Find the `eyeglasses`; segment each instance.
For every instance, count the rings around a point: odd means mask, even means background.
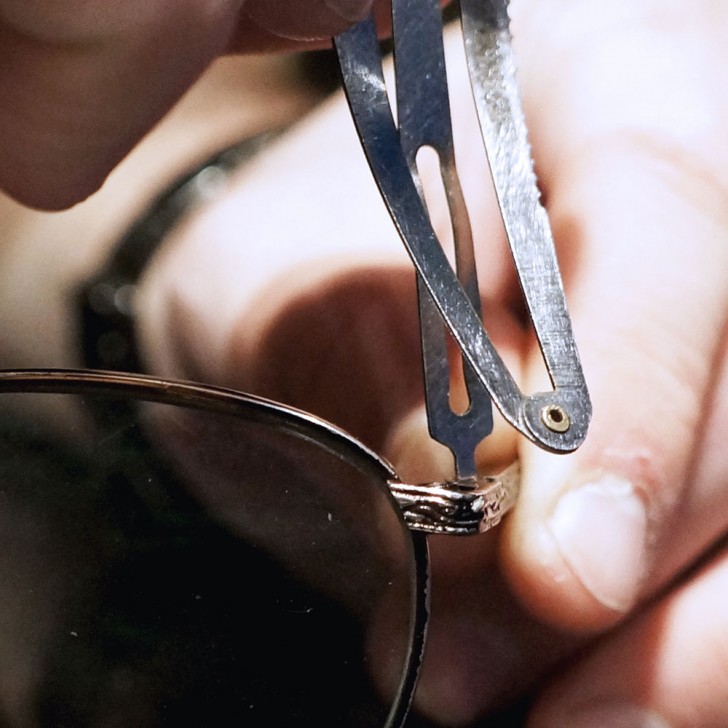
[[[444,67],[441,20],[438,0],[394,0],[393,8],[398,120],[395,124],[387,95],[373,20],[363,22],[335,40],[352,113],[375,177],[417,270],[427,411],[432,436],[453,451],[456,473],[452,482],[414,484],[401,481],[385,461],[336,427],[286,406],[228,390],[128,374],[85,371],[0,372],[0,540],[0,702],[10,725],[95,726],[231,725],[276,726],[336,725],[396,728],[405,722],[425,644],[428,583],[426,533],[474,534],[495,526],[517,497],[517,466],[494,478],[478,474],[473,449],[492,429],[491,398],[509,422],[528,438],[554,451],[570,451],[583,440],[591,410],[570,328],[548,223],[538,200],[513,71],[505,3],[494,0],[461,0],[461,12],[476,100],[509,241],[555,390],[524,397],[505,367],[482,326],[472,241],[455,169]],[[451,268],[430,225],[417,170],[417,154],[424,145],[437,150],[453,222],[457,265]],[[448,335],[461,351],[470,407],[453,413],[449,401]],[[55,425],[38,415],[53,412]]]
[[[0,686],[7,725],[71,726],[294,725],[399,726],[403,722],[424,645],[427,558],[424,535],[409,531],[388,484],[397,480],[391,467],[347,434],[311,416],[271,402],[221,389],[110,373],[29,371],[0,373],[0,495]],[[65,425],[58,431],[32,412],[51,412]]]

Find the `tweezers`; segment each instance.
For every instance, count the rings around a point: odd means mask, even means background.
[[[569,318],[549,220],[540,200],[517,83],[506,0],[460,0],[459,8],[468,69],[476,109],[503,222],[526,305],[553,389],[529,395],[522,393],[484,329],[470,223],[455,164],[453,133],[445,64],[442,13],[439,0],[392,0],[392,37],[396,86],[396,120],[389,97],[375,21],[370,17],[335,39],[344,85],[355,126],[382,197],[417,272],[417,278],[427,414],[432,437],[450,448],[455,458],[456,479],[451,483],[430,486],[465,495],[479,489],[474,449],[494,428],[491,401],[518,432],[547,451],[566,453],[575,450],[585,438],[591,415],[591,405]],[[418,173],[417,155],[424,146],[436,151],[453,227],[456,260],[452,266],[431,224]],[[446,349],[448,333],[460,350],[469,402],[466,412],[454,412],[450,404],[451,371]],[[500,508],[474,530],[490,528],[512,503],[515,486],[491,477],[479,491],[481,495],[501,484]],[[410,497],[419,508],[427,486],[414,486],[399,499]],[[457,525],[440,530],[456,531]]]

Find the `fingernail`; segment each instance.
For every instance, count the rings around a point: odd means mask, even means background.
[[[297,4],[286,0],[246,0],[243,6],[245,15],[257,25],[268,32],[281,37],[300,40],[308,40],[319,39],[342,32],[353,23],[364,18],[371,9],[372,0],[305,0],[298,0]],[[300,11],[305,5],[305,12]]]
[[[590,707],[569,715],[561,725],[571,728],[670,728],[667,722],[653,712],[640,707],[628,704],[610,704]]]
[[[619,477],[608,475],[566,492],[559,500],[548,525],[563,558],[586,589],[600,602],[610,609],[624,612],[632,606],[640,588],[645,569],[646,549],[647,517],[644,505],[631,483]]]
[[[338,15],[344,20],[348,22],[355,22],[364,18],[370,10],[372,4],[371,0],[324,0],[326,6]]]

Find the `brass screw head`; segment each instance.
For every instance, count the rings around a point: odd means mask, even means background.
[[[541,411],[541,420],[546,427],[553,432],[560,433],[564,433],[570,429],[571,421],[568,413],[562,406],[551,404],[543,407]]]

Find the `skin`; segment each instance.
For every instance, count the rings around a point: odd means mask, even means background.
[[[291,47],[296,44],[326,45],[329,38],[369,12],[372,0],[246,0],[131,0],[109,3],[99,0],[76,0],[61,4],[39,0],[1,0],[0,11],[0,135],[14,141],[0,150],[0,188],[25,204],[50,210],[72,206],[98,189],[110,171],[159,120],[216,57],[230,48],[250,52]]]
[[[726,614],[721,604],[728,572],[725,546],[717,545],[728,527],[728,464],[722,432],[728,409],[728,366],[725,347],[728,218],[725,213],[727,96],[723,89],[728,11],[720,0],[700,0],[687,9],[679,0],[617,2],[579,8],[563,0],[520,0],[512,8],[522,91],[539,179],[555,233],[570,309],[596,413],[587,443],[567,458],[541,453],[500,427],[480,453],[483,469],[494,469],[518,452],[525,473],[519,505],[500,531],[475,541],[434,541],[433,629],[417,705],[444,725],[472,725],[517,697],[539,695],[528,720],[531,727],[590,726],[721,727],[728,712]],[[239,174],[232,192],[180,230],[151,266],[145,283],[140,323],[150,371],[248,388],[319,413],[346,427],[393,461],[405,477],[434,479],[446,472],[448,459],[426,437],[421,401],[409,384],[417,370],[416,351],[404,332],[412,332],[412,276],[361,159],[342,98],[330,102]],[[453,84],[456,123],[466,132],[460,167],[478,238],[488,329],[527,391],[543,386],[542,366],[518,303],[518,293],[497,228],[497,208],[482,186],[485,174],[463,112],[468,90],[460,73]],[[64,205],[59,189],[33,200],[55,178],[27,165],[36,180],[5,187],[33,204]],[[56,129],[43,132],[58,140],[58,159],[85,159]],[[292,350],[315,367],[294,366],[284,356]],[[232,42],[230,30],[214,49],[200,49],[200,59]],[[435,224],[442,228],[446,216],[435,204]],[[1,82],[12,88],[12,75],[3,70]],[[27,143],[16,159],[32,159]],[[125,132],[126,146],[138,135]]]

